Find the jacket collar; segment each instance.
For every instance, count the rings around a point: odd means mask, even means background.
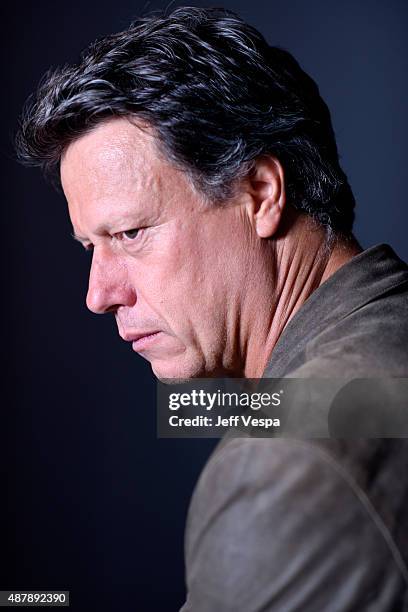
[[[397,286],[408,282],[408,266],[400,259],[388,244],[379,244],[361,252],[340,268],[312,293],[286,326],[272,352],[264,373],[263,377],[278,378],[283,376],[288,372],[288,367],[295,355],[302,351],[311,340],[331,324],[348,316],[356,310]]]

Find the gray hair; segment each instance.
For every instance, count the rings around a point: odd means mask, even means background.
[[[124,116],[139,118],[154,127],[160,147],[171,161],[188,173],[197,189],[215,202],[222,203],[232,195],[237,181],[250,172],[260,155],[275,155],[284,168],[288,201],[297,209],[306,212],[332,233],[349,236],[353,224],[355,201],[346,176],[341,168],[329,112],[315,83],[288,52],[269,45],[258,31],[227,10],[181,7],[168,14],[161,14],[139,19],[124,31],[102,38],[85,49],[77,65],[62,67],[48,73],[23,114],[16,140],[18,154],[21,162],[40,166],[48,173],[57,169],[62,153],[71,142],[109,117]]]

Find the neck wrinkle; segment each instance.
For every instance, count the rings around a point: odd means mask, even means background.
[[[334,243],[329,249],[324,239],[316,235],[306,232],[298,236],[295,244],[286,240],[278,241],[275,247],[275,265],[276,293],[277,297],[270,306],[270,310],[266,317],[266,323],[262,332],[262,325],[255,325],[246,347],[247,353],[245,364],[244,376],[248,378],[258,378],[262,376],[274,348],[287,325],[314,291],[343,265],[362,250],[359,244],[353,239],[349,241]],[[258,312],[257,317],[263,314]]]

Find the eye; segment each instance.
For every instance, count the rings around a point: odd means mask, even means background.
[[[122,235],[128,240],[134,240],[137,236],[140,230],[136,228],[134,229],[127,230],[122,232]]]

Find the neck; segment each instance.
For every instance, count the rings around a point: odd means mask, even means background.
[[[258,293],[253,305],[251,321],[248,327],[252,332],[247,337],[244,376],[248,378],[258,378],[262,376],[273,349],[291,319],[315,290],[362,249],[354,238],[346,240],[337,239],[329,246],[323,229],[317,227],[307,216],[297,214],[289,232],[267,245],[273,250],[272,256],[274,275],[270,275],[272,281],[261,298]],[[271,265],[271,257],[269,257],[269,265]]]

